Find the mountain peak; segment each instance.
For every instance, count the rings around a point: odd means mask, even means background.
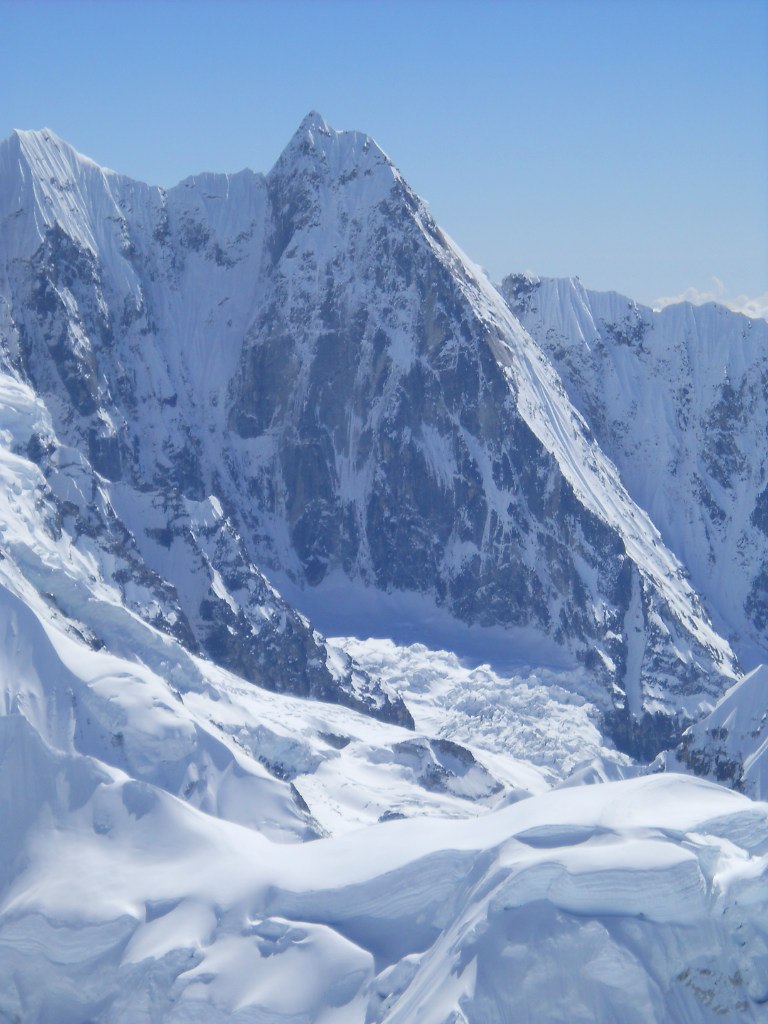
[[[297,133],[316,131],[326,135],[331,135],[333,130],[318,111],[314,110],[310,110],[300,123]]]
[[[104,220],[103,215],[95,216],[93,204],[101,204],[102,214],[119,215],[109,191],[109,179],[116,175],[80,153],[49,128],[36,130],[15,129],[0,145],[0,217],[13,217],[16,243],[20,251],[33,252],[40,243],[47,229],[57,225],[85,248],[95,252],[97,245],[93,231],[93,223]]]
[[[57,133],[46,127],[39,129],[24,129],[16,128],[12,130],[12,136],[16,137],[22,145],[31,143],[36,144],[42,144],[58,146],[63,145],[67,145]]]
[[[88,157],[80,153],[71,145],[49,128],[40,129],[14,129],[8,142],[14,143],[19,155],[23,157],[31,169],[39,171],[49,178],[53,170],[53,177],[57,177],[67,169],[71,170],[77,165],[87,165],[106,173],[115,173],[104,168]]]
[[[322,166],[334,176],[344,174],[361,165],[391,168],[391,161],[371,137],[365,133],[353,130],[341,131],[334,129],[318,111],[311,110],[303,119],[276,163],[272,173],[300,170],[309,165],[315,170]]]
[[[324,152],[333,145],[334,140],[338,137],[349,133],[338,132],[330,126],[319,112],[312,110],[303,118],[278,160],[278,165],[287,162],[292,163],[301,157]]]

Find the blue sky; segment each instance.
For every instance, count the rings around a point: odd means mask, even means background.
[[[587,286],[623,291],[643,301],[689,293],[755,297],[768,293],[768,4],[761,0],[443,0],[335,0],[207,3],[200,0],[109,2],[0,0],[0,137],[17,127],[49,127],[99,162],[153,183],[169,185],[198,170],[269,169],[306,111],[317,108],[335,128],[361,128],[375,137],[430,206],[438,222],[496,278],[511,270],[530,269],[542,275],[578,275]]]

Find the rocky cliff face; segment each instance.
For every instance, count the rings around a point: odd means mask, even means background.
[[[0,307],[6,371],[40,403],[40,423],[16,441],[39,467],[58,526],[78,551],[91,551],[123,602],[192,648],[264,686],[352,703],[398,721],[409,720],[404,705],[354,665],[329,652],[321,639],[271,588],[261,569],[301,588],[322,588],[333,577],[379,592],[417,594],[463,623],[507,629],[512,649],[524,635],[543,637],[590,671],[588,689],[616,743],[640,756],[652,756],[735,677],[732,650],[712,628],[681,564],[627,491],[547,359],[500,296],[443,234],[382,151],[364,134],[334,132],[314,113],[305,120],[270,174],[201,175],[165,192],[102,170],[47,133],[18,133],[0,149]]]

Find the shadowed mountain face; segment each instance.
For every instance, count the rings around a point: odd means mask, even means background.
[[[15,441],[41,470],[41,499],[76,549],[91,553],[131,610],[238,674],[269,687],[349,703],[393,720],[409,721],[403,703],[325,643],[272,589],[261,571],[287,581],[297,593],[347,579],[352,590],[412,594],[461,623],[504,630],[523,661],[535,637],[559,648],[617,744],[641,757],[654,755],[735,677],[731,648],[712,628],[678,560],[626,490],[546,358],[501,297],[441,232],[379,147],[363,134],[336,132],[311,113],[267,177],[250,173],[196,176],[165,192],[102,170],[48,132],[16,134],[0,148],[0,329],[7,375],[31,390],[41,414]],[[64,593],[56,595],[64,614],[75,614]]]

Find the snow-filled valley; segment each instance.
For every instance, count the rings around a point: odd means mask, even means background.
[[[0,1022],[19,1024],[497,1024],[507,1023],[768,1021],[768,689],[760,657],[768,642],[762,603],[765,509],[764,325],[721,310],[648,310],[568,284],[509,277],[498,290],[439,228],[388,158],[367,135],[337,131],[310,113],[269,174],[198,175],[165,192],[96,166],[50,132],[19,132],[0,145]]]

